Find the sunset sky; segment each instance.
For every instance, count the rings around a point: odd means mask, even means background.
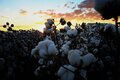
[[[80,23],[84,21],[85,22],[91,22],[102,21],[101,18],[101,17],[94,9],[94,0],[0,0],[0,25],[2,25],[8,22],[12,23],[16,25],[18,29],[28,29],[32,28],[37,29],[42,29],[44,26],[44,22],[49,18],[54,18],[56,22],[57,23],[61,17],[65,18],[67,21],[71,21],[73,24]],[[108,21],[103,21],[106,22]]]

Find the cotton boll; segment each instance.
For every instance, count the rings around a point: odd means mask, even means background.
[[[86,67],[90,65],[92,63],[96,62],[97,60],[93,54],[89,53],[85,55],[82,57],[83,64],[82,67]]]
[[[39,50],[37,45],[35,48],[31,50],[31,55],[35,57],[36,58],[38,58],[39,54]]]
[[[46,47],[47,55],[55,55],[58,51],[53,41],[51,40],[45,40],[44,43],[44,47]]]
[[[48,54],[51,55],[55,55],[59,52],[58,51],[56,47],[55,44],[50,44],[48,47]]]
[[[48,54],[46,48],[44,49],[45,48],[40,48],[39,50],[39,54],[40,58],[46,58],[44,57]]]
[[[57,53],[57,49],[53,41],[48,39],[43,40],[45,41],[40,41],[37,46],[37,47],[32,50],[31,54],[36,54],[34,53],[38,51],[39,52],[39,56],[42,58],[45,58],[46,55],[55,55]]]
[[[77,29],[74,29],[72,33],[73,33],[73,36],[77,36],[78,32]]]
[[[70,65],[64,65],[64,67],[60,67],[58,71],[57,74],[60,77],[60,80],[74,80],[74,76],[76,75],[73,73],[76,70],[76,68]],[[67,68],[66,70],[65,68]],[[68,71],[67,69],[69,69]],[[64,67],[66,67],[64,68]],[[70,71],[69,71],[70,70]],[[72,72],[71,72],[72,71]]]
[[[62,53],[63,51],[63,54],[67,55],[70,47],[69,45],[72,43],[69,41],[67,43],[66,41],[66,45],[65,43],[61,48]]]
[[[74,37],[77,36],[78,32],[77,29],[71,29],[67,31],[67,35],[70,37]]]
[[[71,29],[69,26],[66,26],[63,28],[67,31]]]
[[[70,36],[74,35],[73,34],[72,29],[71,29],[67,31],[67,35]]]
[[[68,53],[68,59],[70,64],[75,66],[79,66],[81,63],[81,56],[79,55],[81,55],[80,51],[76,50],[70,50]]]

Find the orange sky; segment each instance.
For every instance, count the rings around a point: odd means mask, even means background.
[[[10,22],[11,24],[15,24],[16,27],[13,29],[37,29],[41,31],[42,31],[45,26],[44,25],[44,24],[48,18],[52,18],[55,19],[56,23],[56,25],[61,17],[62,17],[66,19],[67,21],[71,21],[73,24],[74,26],[76,23],[89,22],[87,23],[102,22],[108,23],[110,22],[114,22],[111,20],[101,20],[101,18],[100,14],[95,11],[94,8],[94,0],[59,0],[61,1],[53,0],[43,0],[45,1],[37,0],[22,0],[18,1],[14,0],[0,0],[0,25],[2,25],[6,23],[6,22]],[[1,27],[0,29],[2,29]]]

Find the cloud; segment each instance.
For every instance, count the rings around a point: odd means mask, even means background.
[[[77,7],[75,3],[74,2],[70,2],[70,1],[66,3],[63,5],[63,8],[67,8],[74,9]]]
[[[95,12],[94,5],[94,0],[84,0],[84,1],[77,5],[75,6],[79,7],[72,10],[74,11],[67,13],[57,13],[57,12],[53,10],[41,11],[36,12],[33,14],[44,14],[48,15],[52,18],[56,18],[54,19],[59,18],[61,18],[62,17],[68,20],[74,20],[72,19],[81,20],[100,20],[101,18],[100,14],[96,11]],[[69,4],[74,4],[74,2],[69,2],[65,4],[64,3],[64,7],[68,7],[71,5]]]
[[[28,12],[26,10],[20,9],[19,13],[22,15],[27,15]]]
[[[93,8],[95,3],[94,0],[85,0],[79,4],[78,7],[79,8]]]

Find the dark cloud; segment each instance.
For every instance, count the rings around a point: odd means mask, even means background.
[[[75,9],[77,7],[75,3],[73,2],[69,2],[65,3],[63,7],[66,8]]]
[[[77,10],[73,10],[75,11],[71,13],[74,15],[78,15],[78,17],[81,17],[85,19],[90,19],[88,18],[95,19],[101,19],[100,14],[99,16],[98,12],[95,11],[94,6],[95,2],[94,4],[94,0],[85,0],[76,6],[79,8]]]
[[[26,10],[20,9],[19,13],[22,15],[27,15],[28,12]]]
[[[93,8],[95,3],[94,4],[94,0],[85,0],[79,4],[78,7],[79,8]]]

